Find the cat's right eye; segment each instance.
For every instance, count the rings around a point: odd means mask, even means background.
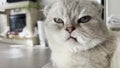
[[[62,19],[58,18],[54,18],[54,22],[58,23],[62,23],[63,25],[64,21]]]

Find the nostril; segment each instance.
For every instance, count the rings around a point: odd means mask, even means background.
[[[76,29],[74,26],[70,26],[72,27],[66,27],[66,29],[64,29],[70,33]]]

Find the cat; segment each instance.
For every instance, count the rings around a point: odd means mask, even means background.
[[[117,63],[116,56],[118,56],[118,50],[119,50],[116,42],[117,40],[116,36],[111,33],[110,33],[101,17],[103,8],[97,1],[91,0],[55,0],[47,1],[44,0],[45,7],[44,8],[44,12],[45,18],[46,16],[44,27],[45,25],[45,30],[51,52],[51,63],[44,67],[42,68],[119,68]]]

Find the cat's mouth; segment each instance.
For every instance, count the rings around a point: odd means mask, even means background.
[[[67,40],[70,40],[71,39],[77,42],[77,39],[74,37],[70,36]]]

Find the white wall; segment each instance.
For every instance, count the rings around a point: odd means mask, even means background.
[[[5,4],[7,0],[0,0],[0,6],[4,5]]]
[[[2,15],[1,13],[0,18],[0,36],[5,34],[8,30],[7,22],[6,15]]]
[[[108,7],[107,11],[108,9],[108,16],[115,15],[120,16],[120,0],[107,0],[105,1],[109,3],[106,4],[108,4],[107,8]]]
[[[101,3],[101,0],[96,0],[100,3]]]

